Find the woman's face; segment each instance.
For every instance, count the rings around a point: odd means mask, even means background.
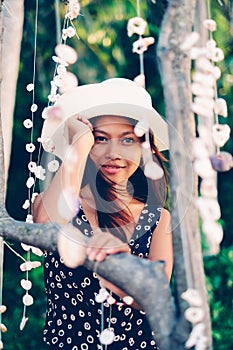
[[[135,172],[139,165],[141,158],[141,144],[139,139],[134,132],[134,126],[130,124],[127,118],[115,116],[102,116],[97,118],[94,127],[94,134],[95,142],[90,153],[90,157],[98,169],[108,178],[117,183],[121,183],[127,181],[131,175]]]

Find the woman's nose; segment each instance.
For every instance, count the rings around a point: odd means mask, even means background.
[[[105,157],[108,159],[120,159],[122,158],[121,153],[120,146],[118,140],[111,140],[106,151]]]

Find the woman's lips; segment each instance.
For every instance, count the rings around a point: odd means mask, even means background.
[[[105,165],[107,164],[101,166],[101,167],[103,171],[109,174],[115,174],[119,172],[120,170],[124,168],[123,166],[115,165]]]

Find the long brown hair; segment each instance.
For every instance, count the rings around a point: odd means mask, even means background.
[[[128,207],[120,207],[116,192],[115,183],[99,171],[89,156],[87,160],[82,183],[82,188],[87,184],[89,184],[95,203],[98,222],[100,227],[103,231],[107,230],[125,242],[127,242],[125,228],[132,220],[132,214]],[[128,180],[128,191],[132,196],[135,199],[143,203],[148,203],[153,204],[154,207],[163,207],[167,197],[167,189],[168,185],[167,174],[164,164],[166,160],[154,143],[153,133],[150,130],[149,138],[154,160],[156,162],[161,166],[164,172],[162,179],[156,180],[151,180],[144,175],[142,160],[140,165]],[[124,117],[134,126],[138,122],[132,119]],[[141,142],[145,141],[145,137],[140,137]],[[93,126],[95,124],[92,119]]]

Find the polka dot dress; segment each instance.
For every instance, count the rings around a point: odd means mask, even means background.
[[[49,345],[51,349],[82,350],[93,350],[97,349],[110,350],[137,350],[142,349],[153,350],[158,349],[155,342],[144,312],[134,309],[128,305],[124,305],[121,299],[114,294],[112,296],[116,299],[117,303],[110,306],[107,302],[101,303],[97,303],[95,298],[100,289],[99,281],[96,274],[83,267],[72,269],[66,267],[57,253],[45,253],[44,268],[45,285],[47,297],[47,307],[46,322],[44,330],[44,341]],[[142,258],[148,257],[152,233],[158,222],[162,208],[154,208],[152,211],[147,204],[145,204],[134,233],[129,243],[132,253]],[[91,236],[92,232],[86,217],[81,208],[77,216],[73,219],[73,224],[77,227],[87,236]],[[109,326],[109,322],[114,331],[114,341],[109,345],[102,345],[99,338],[101,331]]]

